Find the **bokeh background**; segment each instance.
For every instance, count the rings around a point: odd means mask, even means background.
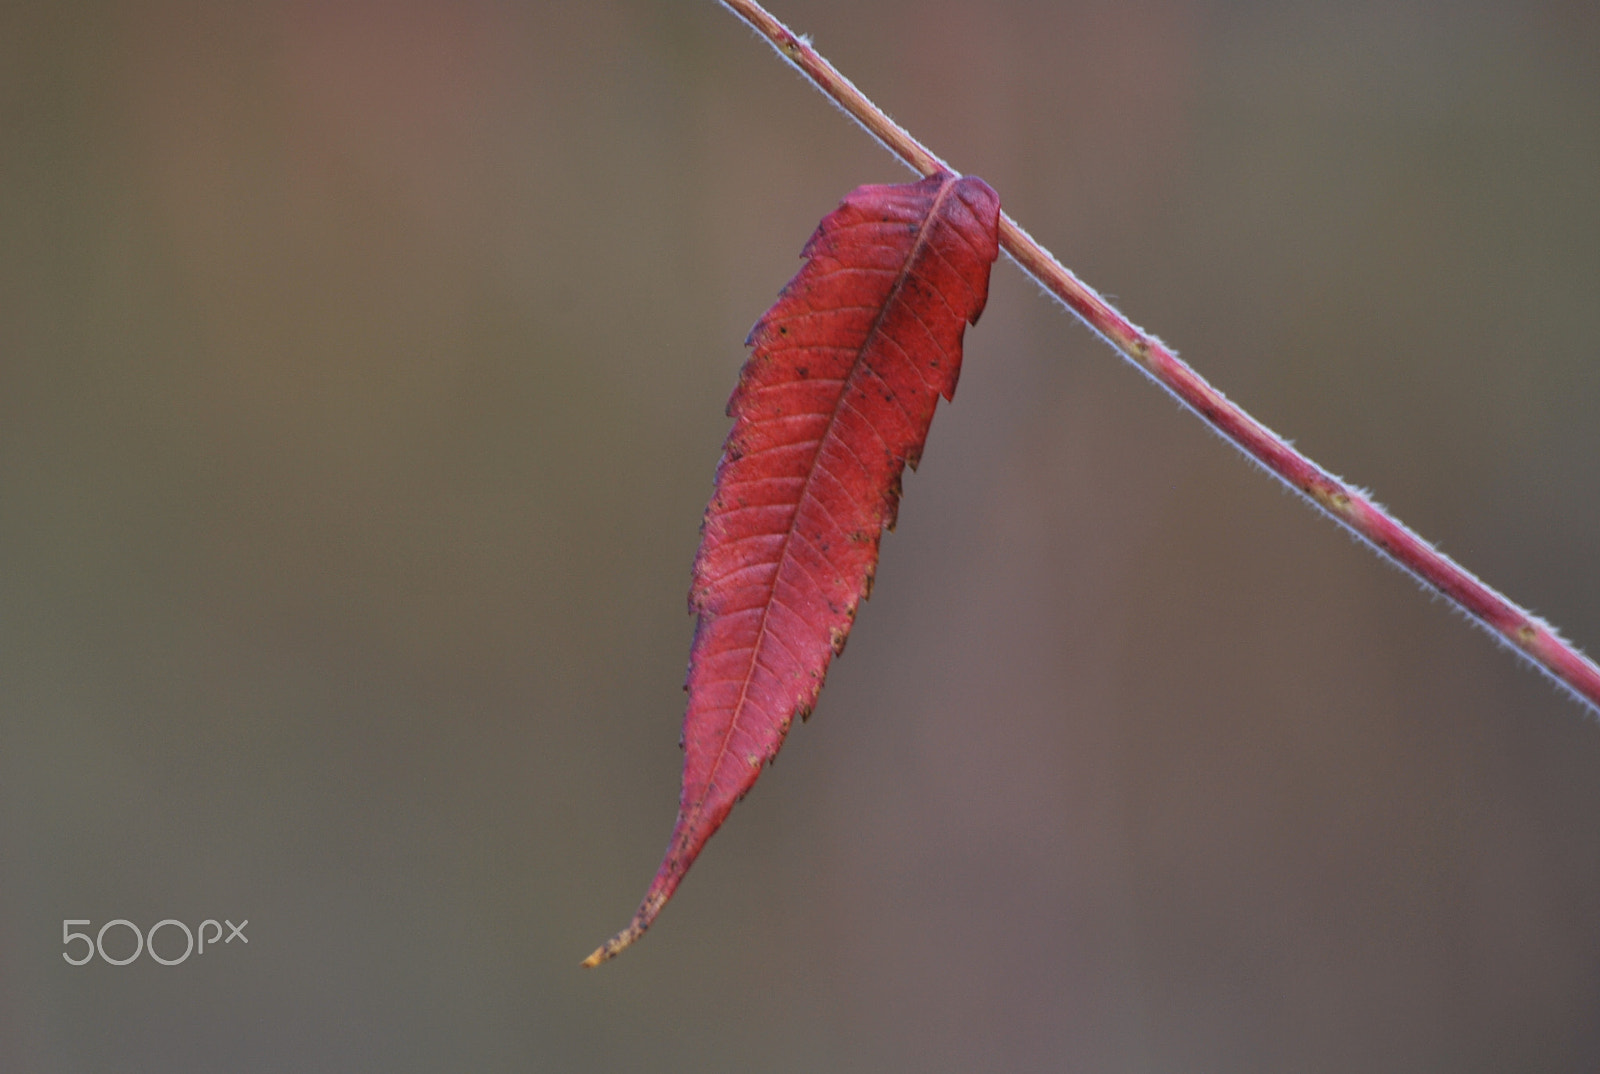
[[[746,330],[790,275],[813,224],[853,185],[908,176],[717,5],[669,0],[665,1],[34,5],[0,6],[0,1067],[8,1071],[1413,1071],[1594,1070],[1600,1063],[1600,722],[1243,461],[1002,262],[954,404],[942,408],[853,638],[814,715],[712,845],[649,937],[617,963],[583,973],[577,961],[627,919],[659,859],[675,809],[689,570]],[[985,176],[1031,232],[1246,407],[1582,644],[1600,646],[1600,13],[1584,2],[1316,4],[785,0],[777,10],[957,167]],[[171,967],[63,963],[62,920],[249,919],[248,938]]]

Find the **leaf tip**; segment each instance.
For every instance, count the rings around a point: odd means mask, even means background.
[[[673,885],[664,889],[659,878],[627,926],[597,948],[579,964],[584,968],[593,968],[615,957],[638,940],[648,929],[670,896]]]
[[[584,968],[593,968],[614,957],[629,946],[643,934],[644,928],[636,921],[598,947],[580,964]]]

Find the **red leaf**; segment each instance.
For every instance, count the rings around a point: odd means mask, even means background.
[[[735,423],[725,445],[696,560],[689,604],[698,617],[686,685],[689,698],[682,739],[685,757],[679,814],[664,860],[631,924],[587,959],[592,966],[618,953],[647,929],[704,845],[778,751],[795,715],[809,715],[833,655],[842,651],[859,602],[870,593],[881,532],[894,524],[904,466],[917,464],[939,395],[952,398],[959,372],[964,325],[976,321],[986,301],[990,268],[998,253],[998,197],[981,179],[937,174],[916,183],[859,187],[823,220],[802,253],[806,263],[752,330],[746,344],[754,347],[727,408]]]

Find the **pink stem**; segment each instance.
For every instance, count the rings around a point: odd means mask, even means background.
[[[1226,398],[1156,338],[1136,326],[1056,260],[1008,215],[1001,213],[1000,244],[1018,265],[1121,353],[1164,387],[1220,434],[1402,569],[1445,597],[1590,707],[1600,713],[1600,668],[1563,639],[1550,625],[1513,603],[1412,532],[1363,493],[1330,474]],[[753,0],[721,0],[854,119],[910,167],[923,174],[954,170],[885,114],[808,44]]]

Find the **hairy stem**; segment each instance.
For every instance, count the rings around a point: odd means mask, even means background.
[[[1443,596],[1594,710],[1600,713],[1600,669],[1542,620],[1510,601],[1412,532],[1362,492],[1330,474],[1225,397],[1154,336],[1137,327],[1034,240],[1007,214],[1001,213],[1000,246],[1031,276],[1123,355],[1170,392],[1211,427],[1385,557]],[[890,118],[809,45],[753,0],[721,0],[848,114],[911,168],[924,175],[953,169]]]

